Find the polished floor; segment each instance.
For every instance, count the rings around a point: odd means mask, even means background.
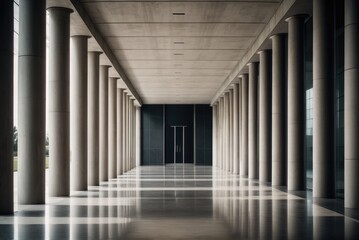
[[[17,211],[14,216],[0,216],[0,239],[147,239],[359,239],[359,221],[354,217],[349,217],[316,204],[310,200],[272,188],[263,184],[209,167],[188,165],[169,165],[165,167],[159,166],[139,167],[111,181],[102,183],[100,187],[90,187],[89,191],[83,192],[74,192],[70,198],[47,198],[47,205],[16,206]]]

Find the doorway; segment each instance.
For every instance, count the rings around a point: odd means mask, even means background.
[[[174,135],[173,142],[173,163],[181,163],[183,164],[185,159],[186,143],[186,130],[187,126],[171,126],[171,127],[173,130],[173,137]]]

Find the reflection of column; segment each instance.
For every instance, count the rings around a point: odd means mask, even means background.
[[[72,48],[71,49],[71,59],[70,104],[70,128],[71,172],[71,190],[78,191],[87,190],[87,70],[88,72],[87,63],[88,36],[73,36],[71,39]]]
[[[282,200],[283,199],[275,199],[273,195],[272,204],[272,219],[271,217],[272,223],[272,239],[286,239],[287,237],[287,230],[286,232],[287,226],[287,208],[285,205],[283,206],[284,201],[286,201],[286,199]],[[279,190],[276,190],[272,189],[272,193],[273,191],[277,192]]]
[[[108,235],[109,239],[116,239],[118,236],[118,225],[117,220],[119,216],[118,215],[117,205],[116,205],[115,201],[118,196],[117,195],[117,191],[115,190],[117,187],[117,183],[113,184],[109,184],[109,187],[112,189],[108,191],[109,195],[109,202],[108,207],[109,205],[108,214],[108,220],[109,218],[108,225]]]
[[[40,204],[45,202],[45,127],[46,123],[45,118],[45,107],[46,99],[45,95],[46,77],[46,0],[40,0],[38,1],[21,1],[19,17],[19,52],[18,107],[18,200],[19,204]],[[5,90],[10,92],[10,89]]]
[[[237,82],[234,86],[233,95],[233,130],[232,128],[233,136],[233,173],[235,174],[239,174],[239,85]]]
[[[307,227],[307,213],[305,207],[303,209],[303,205],[302,205],[297,201],[301,201],[303,200],[293,199],[288,199],[287,202],[287,234],[288,234],[286,238],[289,239],[311,239],[311,236],[303,236],[303,232],[305,235],[305,233],[309,234],[310,232],[308,228]],[[283,231],[283,226],[281,226],[281,231]],[[313,217],[313,222],[315,218],[317,217]],[[312,239],[316,239],[318,238],[314,238]],[[290,197],[290,195],[287,196]]]
[[[233,170],[233,89],[230,89],[229,92],[229,103],[228,101],[229,107],[229,121],[228,119],[229,125],[228,131],[229,137],[229,167],[228,169],[231,173]]]
[[[344,116],[345,122],[345,175],[345,198],[344,196],[345,203],[345,207],[350,208],[359,208],[359,149],[357,145],[359,138],[359,104],[358,106],[359,98],[359,94],[358,90],[359,86],[359,75],[358,71],[359,65],[358,47],[359,37],[359,21],[357,11],[359,6],[357,0],[346,0],[345,3],[345,94],[344,92],[345,100],[344,99],[345,107]]]
[[[335,167],[334,163],[335,155],[335,121],[334,80],[335,76],[334,72],[335,68],[334,63],[334,52],[335,46],[334,42],[335,36],[335,21],[334,0],[317,0],[313,2],[313,104],[314,115],[313,134],[313,197],[319,197],[324,198],[335,197]]]
[[[304,169],[305,163],[304,147],[305,135],[305,114],[304,65],[304,17],[300,15],[294,16],[287,19],[288,25],[288,135],[288,190],[305,190],[305,173]]]
[[[248,188],[248,199],[249,197],[248,209],[249,213],[248,214],[248,239],[259,239],[259,229],[260,225],[259,218],[260,220],[259,211],[259,207],[260,209],[259,202],[261,202],[256,199],[250,199],[251,197],[256,195],[257,191],[253,188],[255,187],[249,185]],[[249,184],[254,184],[250,182]]]
[[[98,205],[94,205],[88,204],[87,209],[89,222],[90,221],[98,219],[99,219],[99,207]],[[99,239],[99,224],[91,224],[90,228],[89,226],[88,229],[88,235],[87,239]]]
[[[259,144],[258,148],[259,152],[259,180],[262,182],[271,182],[271,61],[270,63],[271,56],[269,50],[264,50],[258,53],[260,57],[259,90],[259,107],[258,105],[259,113]]]
[[[248,176],[248,76],[249,75],[245,74],[241,76],[241,152],[240,175],[243,176]]]
[[[259,202],[259,231],[259,239],[271,239],[272,233],[272,211],[271,204],[274,202],[268,199],[260,199]],[[266,193],[271,190],[267,187],[263,185],[262,185],[260,186],[259,187],[259,198],[264,197],[268,194]]]
[[[13,0],[0,1],[0,7],[2,12],[0,16],[0,36],[1,40],[0,57],[0,73],[2,77],[1,79],[0,94],[0,107],[2,114],[0,117],[0,157],[1,161],[0,176],[0,214],[8,214],[13,213],[13,184],[13,141],[14,135],[13,129],[14,125],[13,116],[14,108],[13,97],[13,74],[14,46],[13,42],[14,28],[14,17],[13,13],[14,11],[13,7],[14,3]]]
[[[122,140],[123,136],[122,137],[123,131],[122,123],[123,111],[122,113],[123,105],[123,89],[118,88],[117,91],[117,138],[117,142],[116,140],[117,146],[117,175],[122,175],[123,171],[123,144]]]
[[[109,66],[105,65],[100,65],[100,85],[99,92],[100,90],[99,97],[100,100],[99,105],[100,117],[99,121],[100,131],[100,140],[99,144],[100,154],[99,156],[100,160],[99,169],[100,181],[108,181],[108,85],[109,81],[108,78]]]
[[[248,96],[248,143],[249,147],[248,158],[248,162],[249,178],[254,179],[258,178],[258,144],[257,142],[258,138],[258,122],[257,115],[258,117],[257,100],[258,96],[257,95],[258,68],[258,62],[254,62],[249,64],[249,73]]]
[[[282,186],[286,185],[286,127],[286,87],[285,89],[286,81],[286,65],[285,36],[284,34],[278,34],[271,37],[272,41],[272,186]]]
[[[70,125],[69,80],[70,76],[69,71],[70,65],[69,61],[70,47],[70,15],[73,11],[71,9],[59,7],[52,7],[47,10],[49,13],[49,97],[49,154],[50,158],[49,179],[49,196],[69,196],[70,190]]]
[[[117,161],[116,159],[117,155],[116,150],[117,142],[116,144],[117,125],[116,116],[117,118],[116,112],[117,108],[116,104],[117,84],[117,78],[110,77],[109,79],[108,98],[108,146],[109,160],[108,169],[109,179],[114,178],[116,178],[117,174]]]
[[[69,217],[70,221],[70,239],[83,239],[85,235],[86,236],[87,236],[88,230],[88,224],[83,222],[78,222],[81,221],[87,221],[87,219],[83,216],[88,216],[88,209],[85,207],[89,204],[88,203],[85,197],[83,200],[82,205],[75,204],[77,199],[71,198],[70,199],[70,203],[69,205],[70,211],[69,215],[72,217]],[[60,239],[66,239],[66,237],[60,237]]]
[[[94,51],[88,53],[88,186],[99,186],[99,66],[100,56],[101,52],[92,52]]]

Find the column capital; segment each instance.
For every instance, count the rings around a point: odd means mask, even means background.
[[[49,7],[45,10],[50,11],[60,11],[65,13],[69,13],[70,14],[74,12],[73,9],[69,8],[56,6],[51,6],[53,7]]]
[[[304,14],[297,14],[292,16],[291,16],[285,19],[286,23],[287,22],[294,20],[304,20],[310,15]]]

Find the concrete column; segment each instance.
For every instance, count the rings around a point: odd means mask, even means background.
[[[123,155],[122,159],[123,173],[127,172],[127,162],[126,164],[127,158],[127,132],[126,120],[127,116],[126,112],[127,104],[127,93],[125,92],[123,92],[123,99],[122,118],[122,125],[123,129],[122,136],[122,143],[123,143],[122,147]]]
[[[229,92],[229,121],[228,119],[229,125],[228,131],[229,137],[229,172],[233,172],[233,148],[234,150],[233,141],[233,89],[230,89]]]
[[[359,32],[359,23],[358,14],[359,6],[357,0],[346,0],[345,3],[345,69],[345,115],[345,186],[345,195],[344,199],[346,208],[359,208],[359,149],[357,145],[359,138],[359,89],[359,58],[358,54]]]
[[[0,85],[0,109],[2,109],[2,114],[0,117],[0,160],[1,164],[0,173],[0,214],[12,214],[14,209],[13,188],[14,187],[13,180],[13,129],[14,125],[13,114],[14,109],[13,96],[14,89],[13,82],[13,64],[14,54],[13,56],[14,48],[13,40],[14,30],[14,10],[13,6],[14,4],[13,0],[0,1],[0,9],[2,9],[2,13],[0,17],[0,71],[2,78]]]
[[[87,190],[87,79],[88,69],[87,65],[88,61],[87,57],[88,43],[88,36],[73,36],[71,39],[71,59],[70,70],[71,74],[70,83],[70,144],[71,162],[70,166],[71,172],[71,191],[80,191]]]
[[[109,86],[108,93],[109,91],[108,100],[108,107],[109,105],[108,112],[109,116],[108,123],[108,140],[109,160],[108,169],[109,179],[118,177],[117,176],[117,155],[116,150],[117,142],[116,144],[117,136],[116,138],[117,130],[117,125],[116,116],[117,118],[116,112],[117,108],[116,103],[117,97],[116,99],[117,89],[117,78],[111,77],[109,79]]]
[[[238,174],[239,174],[239,85],[237,82],[234,86],[233,93],[233,130],[232,128],[233,136],[233,173]]]
[[[69,196],[70,192],[70,105],[70,81],[69,83],[70,74],[70,15],[73,11],[71,9],[59,7],[53,7],[48,9],[49,15],[49,90],[49,161],[49,196]]]
[[[219,140],[218,146],[219,151],[218,156],[217,162],[218,160],[218,167],[221,169],[223,169],[223,132],[223,97],[220,97],[218,105],[218,122],[219,120],[218,132]]]
[[[258,106],[257,108],[258,97],[257,93],[258,89],[258,62],[248,63],[249,69],[249,73],[248,96],[249,94],[248,101],[248,146],[248,164],[249,178],[254,179],[258,179]]]
[[[99,68],[100,56],[101,52],[95,52],[93,51],[88,53],[88,117],[88,179],[88,186],[99,186]]]
[[[224,165],[224,169],[225,171],[229,171],[229,166],[230,150],[230,146],[229,148],[230,143],[229,128],[230,128],[229,119],[229,92],[226,92],[224,96],[224,115],[223,113],[224,119],[224,141],[223,145],[224,155],[225,164]]]
[[[46,0],[40,0],[38,1],[20,1],[19,6],[19,63],[18,116],[18,204],[43,204],[45,201],[45,126],[46,85]]]
[[[212,133],[212,165],[213,167],[217,167],[217,123],[217,115],[218,105],[216,104],[215,103],[212,107],[212,130],[213,128]]]
[[[122,175],[123,171],[123,142],[122,137],[123,139],[123,125],[122,127],[123,121],[122,119],[123,115],[123,111],[122,113],[123,105],[123,89],[117,88],[117,142],[116,140],[117,146],[117,175]]]
[[[334,7],[334,0],[317,0],[313,2],[313,103],[314,116],[313,133],[313,197],[326,198],[330,198],[335,197],[335,117],[334,80],[335,76],[334,53],[335,46],[334,42],[335,36],[335,23],[334,18],[335,14]]]
[[[259,129],[259,180],[262,182],[271,182],[271,52],[268,50],[264,50],[259,52],[260,61],[259,70]]]
[[[304,73],[304,15],[297,15],[287,19],[288,25],[288,134],[288,190],[305,190],[305,156],[304,152],[305,146],[305,91],[304,86],[305,82]]]
[[[278,34],[271,37],[272,41],[272,186],[282,186],[286,185],[286,147],[287,143],[286,138],[286,76],[286,62],[285,39],[285,34]]]
[[[241,77],[241,121],[241,150],[240,171],[240,175],[243,176],[248,176],[248,75],[244,73]]]
[[[110,66],[104,65],[100,65],[100,72],[99,105],[99,110],[100,114],[99,121],[99,130],[100,128],[99,136],[100,134],[99,141],[99,178],[100,182],[103,181],[108,181],[108,142],[108,96],[109,70]]]
[[[141,107],[137,106],[136,109],[136,167],[141,165]]]

